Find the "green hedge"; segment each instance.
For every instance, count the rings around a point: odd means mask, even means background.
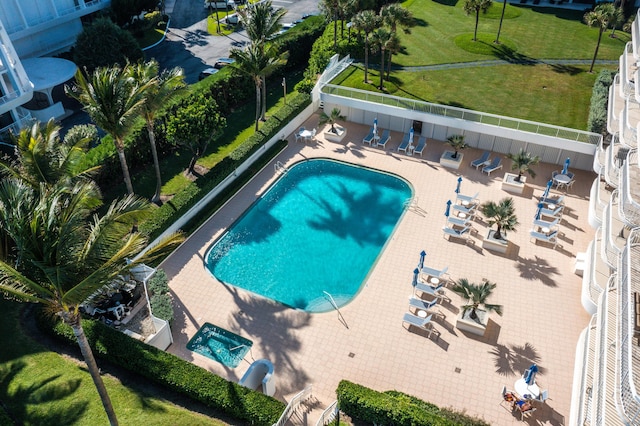
[[[322,35],[327,23],[322,16],[312,16],[277,38],[275,42],[276,47],[279,52],[289,51],[288,59],[284,69],[288,70],[306,67],[308,63],[314,42]]]
[[[340,410],[355,420],[379,425],[418,426],[489,426],[489,424],[479,419],[473,418],[462,413],[449,409],[442,409],[435,405],[421,400],[415,397],[397,391],[379,392],[351,382],[342,380],[336,391]]]
[[[588,131],[605,135],[608,133],[606,128],[607,120],[607,112],[609,92],[609,88],[613,82],[615,71],[605,69],[601,71],[596,80],[593,87],[588,120],[587,129]]]
[[[168,283],[168,278],[165,271],[162,269],[158,269],[146,285],[151,294],[164,294],[168,293],[170,289]]]
[[[304,94],[298,94],[290,99],[287,105],[283,107],[266,121],[260,130],[251,136],[226,157],[213,167],[206,174],[190,184],[173,198],[154,211],[150,218],[140,226],[140,230],[148,234],[152,240],[159,236],[170,224],[174,222],[205,195],[229,175],[233,173],[237,167],[256,151],[268,140],[277,134],[280,129],[311,103],[310,95]]]
[[[4,411],[2,407],[0,407],[0,426],[14,426],[15,424],[8,414]]]
[[[273,398],[226,380],[202,368],[168,353],[133,339],[97,321],[83,320],[82,325],[95,355],[100,358],[143,376],[150,380],[203,403],[206,405],[246,424],[270,426],[276,422],[285,408],[283,403]],[[77,342],[71,328],[61,322],[53,323],[44,316],[40,316],[40,324],[44,329],[72,345],[77,346]]]
[[[166,321],[171,325],[173,324],[174,314],[172,299],[170,295],[166,293],[162,294],[155,294],[150,297],[150,303],[152,312],[155,317],[162,319]]]

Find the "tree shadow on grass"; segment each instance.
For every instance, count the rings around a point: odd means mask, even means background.
[[[457,5],[458,1],[459,0],[432,0],[435,2],[442,5],[446,6],[450,6],[454,7]]]
[[[492,50],[494,56],[499,59],[512,63],[515,63],[523,65],[534,65],[538,62],[536,59],[523,54],[519,53],[513,49],[503,44],[485,43],[487,42],[477,41],[480,43],[484,43],[490,46]]]
[[[585,70],[578,67],[573,66],[569,65],[553,64],[548,64],[552,71],[553,71],[560,74],[567,74],[571,76],[574,76],[585,72]]]
[[[53,375],[40,380],[33,378],[29,384],[19,383],[13,383],[21,371],[26,367],[26,363],[20,360],[0,366],[0,400],[4,409],[16,424],[74,424],[81,418],[87,408],[87,402],[72,397],[81,384],[82,379],[73,379],[65,380],[59,375]],[[34,409],[34,407],[46,403],[46,408]]]

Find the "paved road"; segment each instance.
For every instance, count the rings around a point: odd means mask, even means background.
[[[163,68],[183,67],[185,75],[185,81],[190,84],[196,82],[199,73],[204,69],[213,65],[218,57],[229,57],[229,51],[231,47],[242,47],[249,41],[244,31],[232,33],[228,36],[214,36],[207,33],[207,11],[204,7],[204,0],[175,0],[166,4],[166,11],[171,17],[169,30],[166,39],[158,45],[146,51],[145,55],[147,59],[155,58]],[[291,22],[301,18],[304,13],[318,13],[318,0],[272,0],[273,6],[286,8],[288,12],[283,19],[283,23]]]

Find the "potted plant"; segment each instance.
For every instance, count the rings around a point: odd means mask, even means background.
[[[496,230],[489,229],[487,237],[483,240],[483,247],[492,250],[502,253],[506,253],[508,246],[508,242],[505,231],[513,231],[519,223],[515,214],[515,209],[513,203],[513,198],[509,197],[505,197],[497,203],[490,201],[483,203],[480,207],[480,211],[487,219],[489,226],[496,225]]]
[[[461,312],[457,319],[456,326],[458,329],[482,336],[485,333],[490,313],[494,312],[501,316],[503,313],[503,305],[489,304],[487,301],[496,287],[496,284],[484,279],[481,284],[470,283],[465,277],[457,281],[451,289],[455,293],[459,295],[467,304],[461,306]]]
[[[339,142],[343,139],[347,132],[346,128],[345,128],[336,124],[338,121],[342,121],[347,118],[341,114],[341,110],[338,108],[333,108],[330,114],[327,114],[323,111],[320,116],[319,122],[319,126],[323,126],[329,123],[330,128],[324,132],[325,139],[336,142]]]
[[[452,135],[447,139],[447,143],[452,147],[454,151],[445,151],[441,157],[440,162],[443,166],[451,168],[458,169],[461,163],[463,158],[463,154],[458,152],[463,150],[468,147],[468,146],[464,140],[465,139],[464,135],[457,134],[459,135]]]
[[[508,154],[507,157],[512,160],[511,171],[518,171],[518,174],[506,173],[503,179],[502,189],[511,192],[522,194],[524,190],[526,179],[522,174],[527,173],[534,179],[536,175],[534,171],[531,167],[539,163],[540,159],[538,156],[533,156],[528,152],[527,152],[522,149],[516,154]]]

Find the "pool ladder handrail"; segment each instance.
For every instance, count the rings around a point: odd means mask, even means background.
[[[340,321],[344,324],[347,329],[349,329],[349,327],[339,309],[332,295],[328,292],[323,290],[323,292],[328,298],[330,302],[338,313]]]
[[[289,170],[281,161],[277,161],[274,165],[274,169],[276,173],[284,174],[288,172]]]

